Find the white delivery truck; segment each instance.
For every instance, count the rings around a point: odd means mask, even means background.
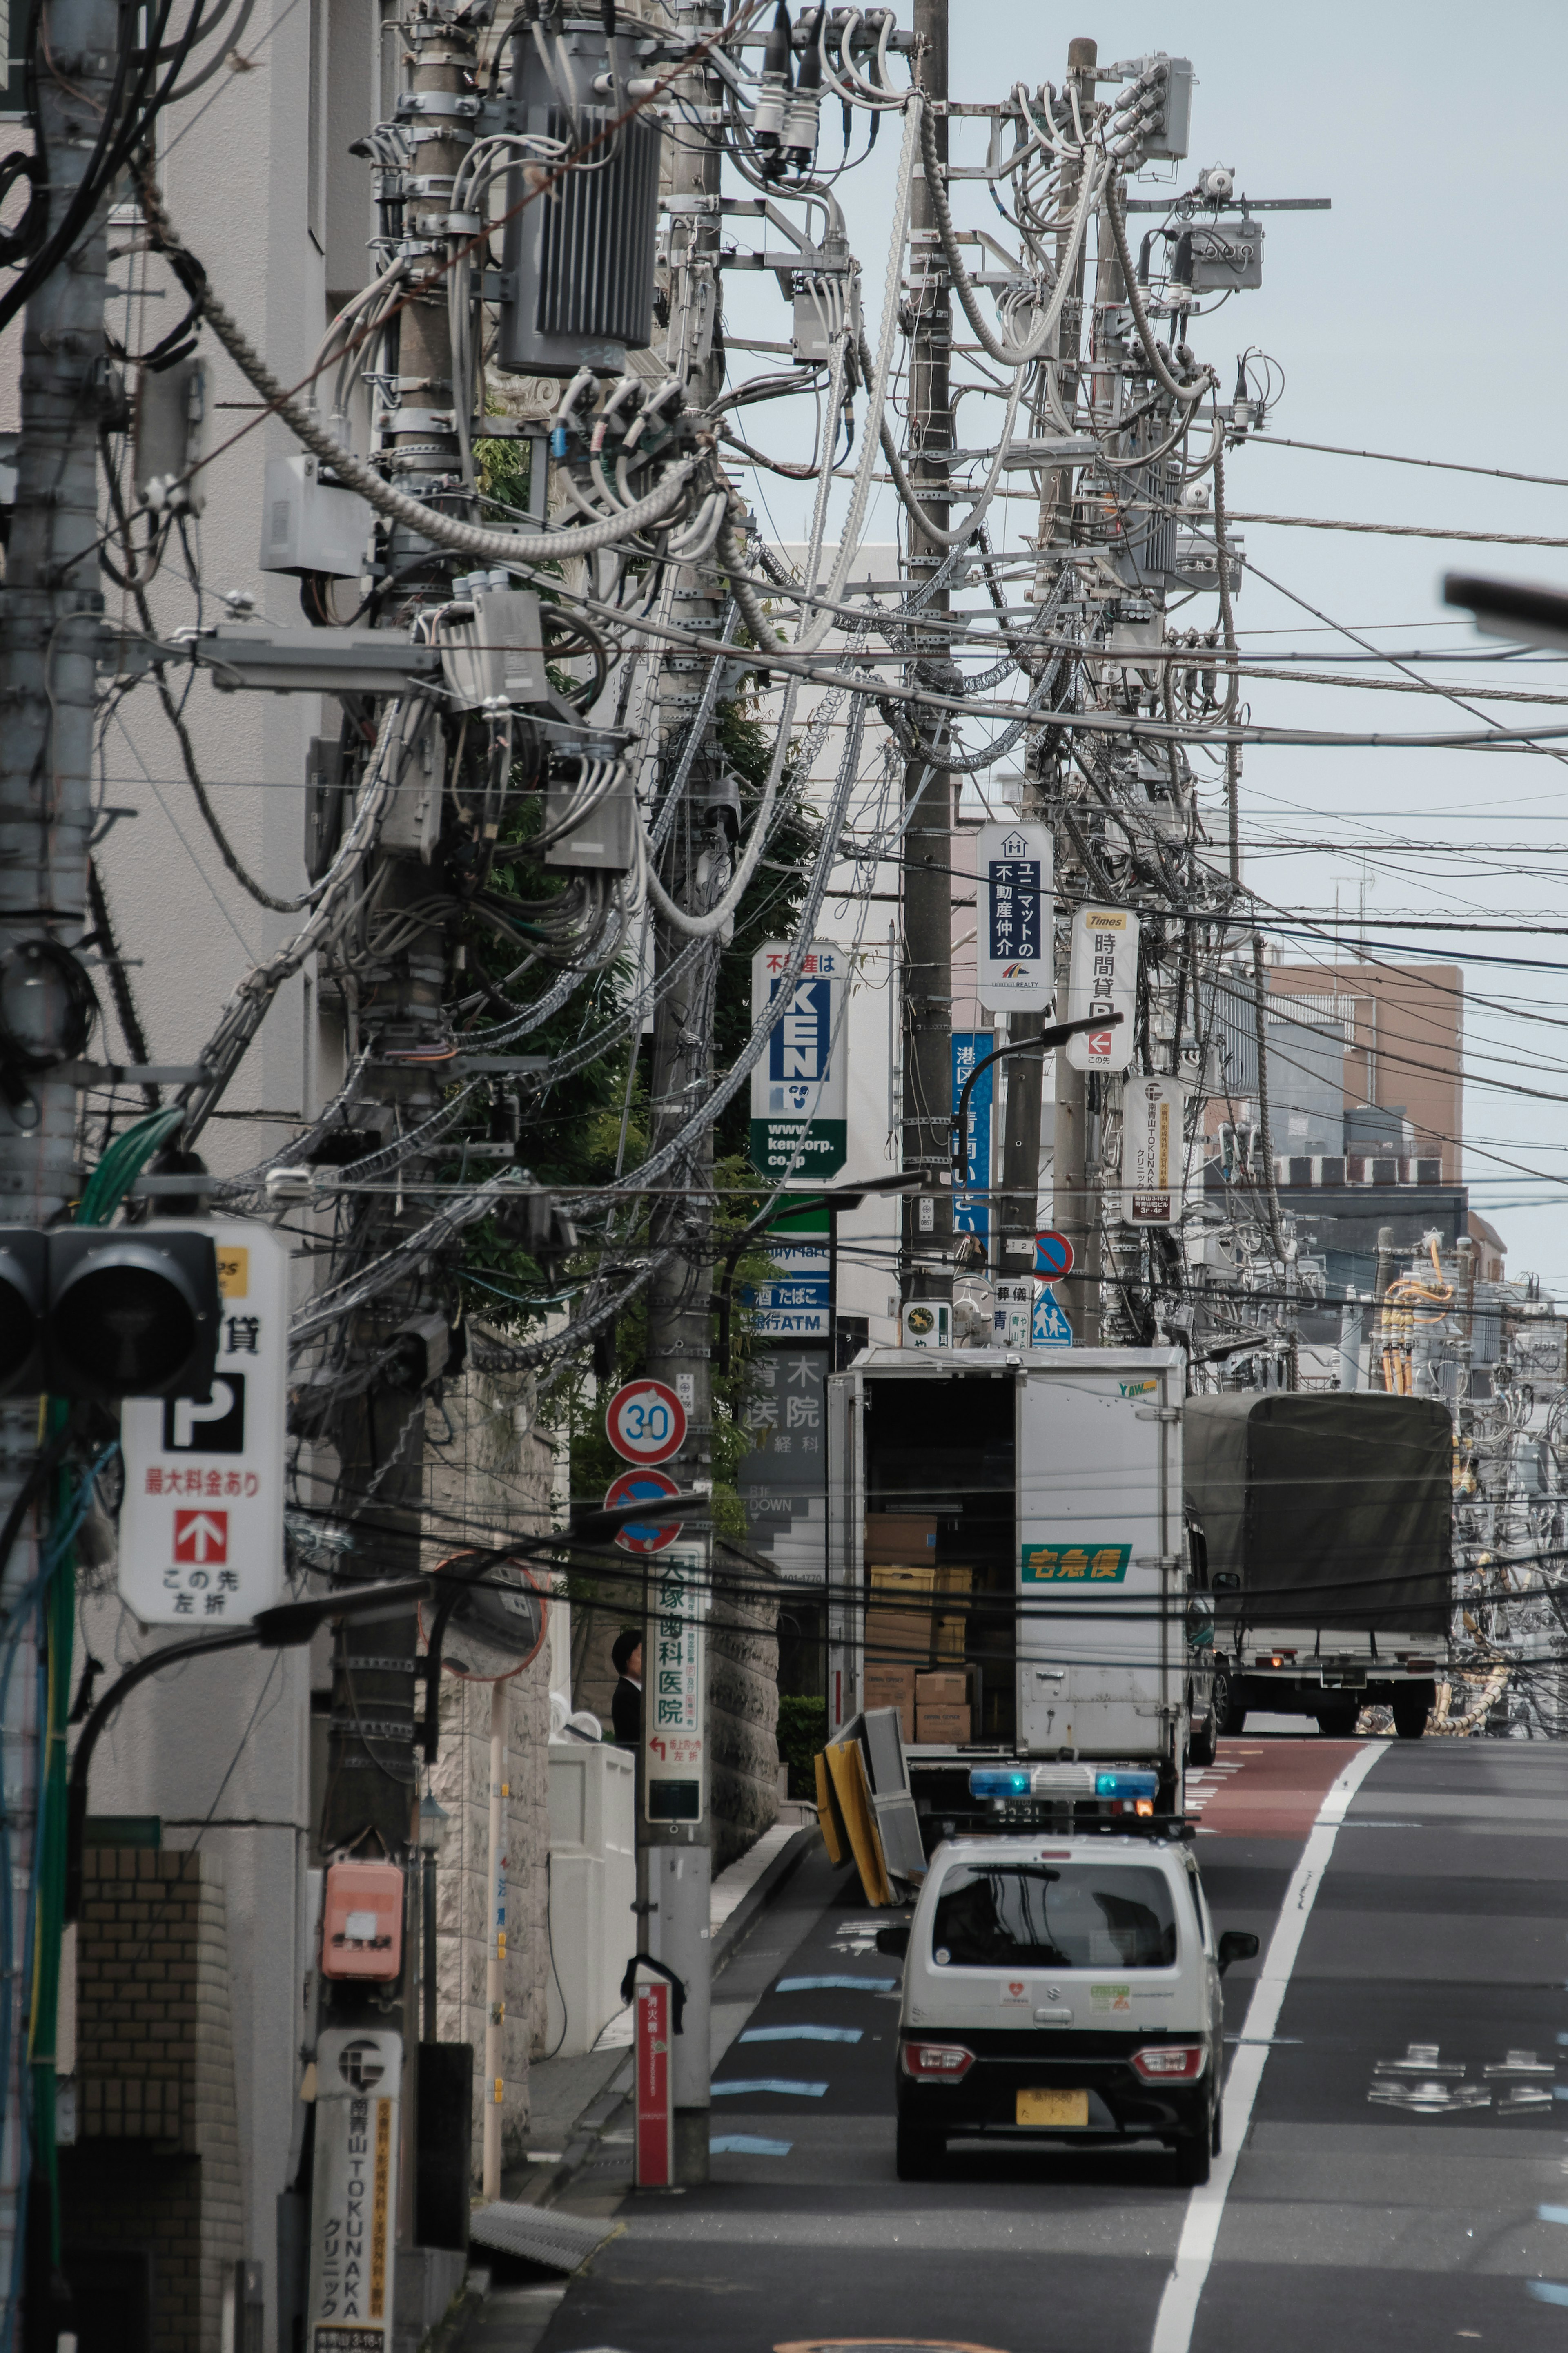
[[[1185,1403],[1184,1473],[1190,1533],[1215,1611],[1213,1715],[1219,1731],[1239,1731],[1249,1708],[1314,1717],[1324,1735],[1350,1736],[1364,1704],[1390,1706],[1397,1736],[1415,1739],[1425,1732],[1438,1681],[1447,1676],[1453,1602],[1452,1502],[1454,1443],[1450,1413],[1442,1399],[1369,1392],[1247,1392],[1192,1397]]]
[[[872,1347],[829,1382],[829,1740],[879,1709],[899,1708],[909,1783],[928,1855],[942,1838],[1059,1821],[1064,1806],[1082,1827],[1128,1815],[1166,1820],[1180,1815],[1186,1748],[1212,1756],[1209,1697],[1213,1620],[1206,1595],[1193,1590],[1184,1519],[1182,1467],[1184,1360],[1177,1350],[1116,1348],[1033,1353]]]

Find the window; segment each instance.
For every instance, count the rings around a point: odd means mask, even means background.
[[[937,1966],[1071,1968],[1161,1968],[1175,1964],[1176,1929],[1170,1884],[1156,1867],[1023,1863],[964,1865],[949,1873],[937,1903],[932,1929],[932,1957]]]

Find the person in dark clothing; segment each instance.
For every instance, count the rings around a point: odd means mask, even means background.
[[[613,1694],[611,1714],[616,1744],[633,1748],[640,1746],[642,1716],[642,1636],[639,1630],[627,1629],[617,1637],[610,1656],[619,1677]]]

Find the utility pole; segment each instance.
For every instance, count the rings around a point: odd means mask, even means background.
[[[640,1947],[675,1971],[686,1991],[682,2027],[671,2048],[675,2183],[693,2186],[709,2179],[711,1775],[706,1731],[699,1820],[647,1820],[653,1776],[640,1774],[637,1834]],[[663,1466],[683,1489],[711,1485],[712,1419],[710,1285],[713,1140],[704,1125],[652,1206],[648,1239],[655,1253],[674,1246],[649,1297],[647,1371],[676,1390],[688,1416],[683,1449]],[[699,61],[676,83],[678,132],[671,142],[668,364],[683,380],[687,406],[704,411],[721,392],[724,367],[720,330],[720,144],[700,126],[719,122],[717,79]],[[652,1045],[650,1150],[657,1154],[711,1093],[714,1074],[712,1005],[720,945],[716,940],[658,1000]],[[668,889],[681,908],[698,913],[721,894],[730,864],[717,804],[701,787],[711,764],[700,744],[672,837]],[[700,702],[701,659],[677,653],[661,664],[658,692],[664,776],[669,777]],[[674,590],[674,617],[685,629],[716,630],[721,610],[710,569],[681,569]],[[655,1732],[658,1685],[658,1612],[650,1603],[644,1642],[644,1741]],[[713,0],[681,0],[679,20],[682,32],[700,40],[721,26],[725,10]],[[688,943],[666,917],[655,915],[655,974],[665,976]],[[685,1539],[710,1557],[710,1530],[689,1523]],[[699,1575],[692,1606],[700,1608],[709,1579]]]
[[[908,818],[903,887],[904,1084],[902,1166],[927,1175],[931,1190],[905,1197],[900,1268],[901,1305],[952,1299],[952,1203],[950,1193],[938,1190],[939,1175],[949,1166],[948,1136],[952,1108],[952,774],[917,756],[904,770],[903,802]],[[931,193],[923,174],[913,181],[910,212],[910,304],[914,330],[910,351],[907,467],[917,494],[939,528],[946,528],[950,513],[952,300]],[[937,150],[945,164],[949,150],[945,104],[949,89],[948,0],[914,0],[917,69],[932,117]],[[910,684],[945,671],[951,662],[946,631],[915,629]],[[909,575],[916,589],[928,585],[948,553],[910,521]],[[933,623],[948,614],[951,597],[944,588],[923,609]]]
[[[323,1854],[383,1855],[412,1873],[417,1866],[417,1778],[415,1761],[416,1624],[412,1618],[344,1622],[334,1651],[327,1790],[320,1839]],[[395,1356],[373,1386],[338,1410],[331,1431],[339,1466],[339,1509],[357,1535],[342,1573],[374,1577],[416,1574],[421,1565],[425,1392],[433,1366]],[[415,293],[395,322],[399,427],[384,434],[384,465],[399,489],[432,506],[462,510],[459,445],[448,421],[455,401],[472,398],[474,387],[452,383],[445,277],[434,270],[429,293]],[[428,1117],[441,1101],[439,1073],[397,1057],[445,1043],[445,964],[440,934],[414,928],[411,945],[391,954],[376,1003],[377,1035],[388,1059],[374,1075],[374,1100],[390,1108],[384,1129],[405,1131]],[[476,62],[475,34],[446,17],[433,0],[423,0],[398,26],[412,92],[437,103],[419,110],[420,123],[437,132],[417,146],[416,186],[447,188],[474,136],[468,124],[438,103],[469,90]],[[419,2030],[408,1954],[400,1978],[385,1985],[323,1978],[319,2030],[396,2031],[403,2052],[397,2239],[414,2243]],[[353,1356],[374,1361],[414,1318],[445,1312],[441,1266],[427,1260],[353,1319]],[[383,617],[386,627],[405,628],[409,601],[436,602],[448,595],[454,560],[400,524],[388,534],[386,573],[400,585]],[[492,1965],[488,1970],[484,2141],[489,2196],[498,2195],[502,2074],[493,2060],[505,2011]],[[428,896],[429,871],[420,860],[383,843],[373,863],[371,891],[387,913]],[[413,267],[446,236],[447,198],[407,196],[403,212],[404,248]],[[410,772],[428,763],[440,790],[447,752],[437,715],[405,707]],[[375,1244],[385,1249],[419,1223],[422,1212],[404,1197],[374,1230]],[[488,1886],[489,1945],[504,1935]],[[312,2245],[312,2292],[322,2249]],[[405,1164],[416,1186],[420,1163]]]
[[[80,1050],[68,1035],[77,1017],[66,959],[85,931],[97,662],[103,599],[100,589],[97,444],[109,391],[103,336],[107,190],[25,307],[16,496],[0,609],[0,965],[26,974],[30,955],[43,982],[6,990],[39,1060],[16,1101],[0,1099],[0,1219],[46,1227],[79,1192],[77,1087],[57,1067]],[[27,1512],[0,1571],[0,1602],[15,1645],[0,1722],[0,1740],[15,1894],[9,1943],[0,1958],[10,1982],[13,2022],[1,2091],[7,2123],[0,2139],[0,2293],[15,2298],[23,2283],[22,2197],[31,2158],[26,2118],[33,2113],[37,2168],[26,2235],[43,2260],[30,2268],[36,2295],[46,2293],[59,2232],[52,2199],[54,2015],[37,2019],[33,2050],[49,2056],[37,2111],[26,2094],[30,2040],[19,1994],[32,1975],[32,1908],[23,1896],[35,1846],[39,1788],[37,1625],[47,1613],[17,1608],[37,1573],[42,1497]],[[46,0],[35,52],[39,150],[49,161],[38,188],[52,238],[80,188],[111,98],[119,42],[129,34],[110,0]],[[39,1456],[39,1398],[13,1397],[0,1407],[0,1517],[16,1507]],[[47,2312],[28,2310],[27,2331],[44,2341]]]
[[[1090,1150],[1088,1073],[1070,1068],[1065,1050],[1056,1055],[1053,1143],[1053,1212],[1056,1224],[1074,1244],[1077,1280],[1061,1287],[1061,1304],[1078,1345],[1093,1347],[1100,1342],[1100,1229],[1098,1176]],[[1062,406],[1068,417],[1075,414],[1081,352],[1085,257],[1080,244],[1073,269],[1071,290],[1063,305],[1057,338]],[[1070,467],[1054,474],[1042,518],[1042,542],[1048,529],[1058,565],[1070,562],[1069,551],[1079,536]],[[1095,102],[1097,41],[1079,37],[1069,43],[1067,78],[1086,123]],[[1058,269],[1067,265],[1070,246],[1068,221],[1078,197],[1082,164],[1069,161],[1062,170],[1058,238]],[[1058,779],[1056,871],[1075,870],[1085,885],[1071,831],[1066,821],[1067,773]],[[1058,1007],[1065,1002],[1066,960],[1058,964]]]

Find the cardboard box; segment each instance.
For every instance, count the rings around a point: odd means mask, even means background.
[[[905,1598],[930,1599],[936,1589],[939,1572],[934,1562],[904,1563],[878,1556],[868,1565],[870,1587]]]
[[[868,1661],[865,1669],[862,1694],[863,1711],[895,1705],[900,1711],[901,1734],[906,1746],[914,1744],[916,1717],[914,1666],[903,1667]]]
[[[918,1705],[968,1705],[970,1698],[970,1672],[963,1668],[929,1668],[920,1672],[917,1676],[916,1693]]]
[[[915,1566],[933,1564],[937,1536],[935,1514],[867,1514],[865,1524],[865,1556],[866,1559]]]
[[[916,1709],[917,1736],[918,1743],[959,1746],[968,1744],[973,1737],[971,1714],[967,1704],[956,1705],[919,1703]]]
[[[865,1645],[868,1662],[895,1664],[912,1671],[928,1663],[931,1649],[932,1632],[930,1617],[912,1613],[872,1610],[868,1611],[865,1629]]]
[[[935,1591],[939,1596],[945,1593],[968,1596],[973,1589],[974,1572],[973,1567],[952,1564],[938,1564],[935,1574]]]
[[[942,1617],[937,1619],[935,1626],[934,1649],[938,1659],[964,1659],[969,1622],[965,1617]]]

